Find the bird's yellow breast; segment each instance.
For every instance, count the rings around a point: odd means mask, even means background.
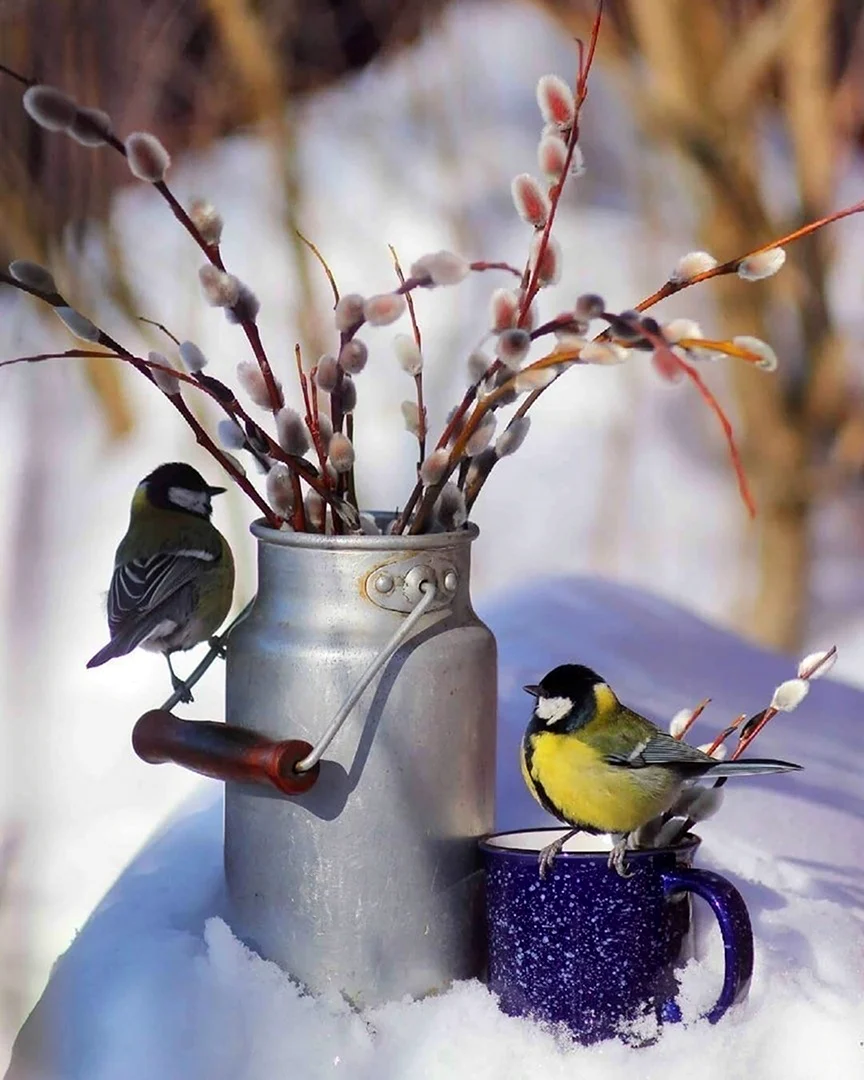
[[[608,764],[597,751],[573,734],[541,732],[529,736],[522,757],[523,773],[530,790],[546,809],[552,808],[560,818],[574,825],[582,825],[601,832],[630,832],[668,808],[676,786],[674,778],[663,770],[650,768],[634,770]]]

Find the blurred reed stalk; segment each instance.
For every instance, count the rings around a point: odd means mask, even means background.
[[[796,0],[743,4],[735,0],[693,3],[688,0],[611,0],[599,58],[625,87],[636,119],[652,143],[667,143],[680,158],[684,181],[691,186],[700,244],[720,259],[829,212],[840,167],[860,129],[862,88],[852,69],[861,49],[861,4]],[[784,377],[765,381],[748,365],[734,365],[730,374],[736,395],[742,453],[758,502],[758,589],[751,609],[743,617],[743,630],[763,644],[790,650],[799,645],[806,627],[813,510],[818,500],[864,469],[864,409],[859,394],[850,393],[850,377],[826,295],[833,247],[826,233],[808,236],[789,256],[798,272],[775,278],[762,289],[739,289],[731,279],[717,282],[716,297],[720,327],[788,342],[781,354]],[[766,133],[782,133],[793,172],[785,178],[794,190],[781,196],[763,174]],[[574,33],[584,34],[592,9],[548,1],[544,4]],[[791,215],[777,208],[794,197]],[[825,463],[825,446],[834,451]]]

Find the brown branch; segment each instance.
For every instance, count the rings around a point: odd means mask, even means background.
[[[426,413],[423,394],[422,368],[414,377],[418,414],[418,427],[417,436],[419,447],[418,473],[426,454],[426,440],[427,434]],[[422,351],[422,340],[414,305],[413,298],[409,292],[406,298],[414,339],[418,349]],[[390,243],[389,248],[400,285],[404,285],[406,280],[396,251],[394,246]]]
[[[308,247],[320,264],[330,284],[334,299],[334,306],[339,303],[340,295],[339,290],[333,274],[329,266],[317,246],[302,233],[299,229],[294,229],[296,236]]]

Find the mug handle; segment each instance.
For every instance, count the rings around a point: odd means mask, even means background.
[[[667,896],[678,891],[689,891],[706,900],[711,907],[719,923],[724,949],[724,978],[720,994],[715,1004],[703,1017],[713,1024],[717,1022],[730,1007],[746,997],[753,972],[753,937],[749,914],[741,894],[728,880],[711,871],[686,867],[678,867],[662,873],[664,891]],[[681,1020],[680,1007],[672,1000],[664,1007],[665,1020]]]

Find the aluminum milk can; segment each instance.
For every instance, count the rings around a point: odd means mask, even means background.
[[[458,532],[413,536],[323,536],[278,531],[256,524],[251,528],[258,541],[259,589],[252,612],[230,637],[227,665],[226,723],[278,739],[297,738],[316,743],[366,668],[422,599],[429,608],[362,695],[322,758],[318,780],[309,792],[291,798],[258,786],[226,783],[225,862],[232,926],[239,936],[314,992],[336,990],[358,1007],[441,990],[453,980],[482,974],[482,898],[477,839],[493,827],[497,691],[495,640],[470,606],[470,546],[478,531],[471,525]]]

